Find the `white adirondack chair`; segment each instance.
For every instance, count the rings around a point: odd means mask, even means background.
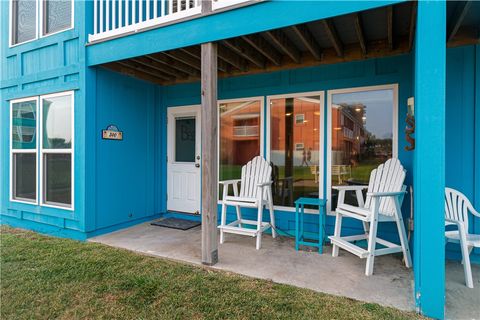
[[[225,237],[225,233],[230,233],[257,237],[256,242],[256,250],[261,249],[261,241],[262,233],[272,227],[272,237],[276,238],[275,221],[273,207],[273,202],[271,186],[272,182],[271,178],[272,168],[266,160],[259,156],[257,156],[241,168],[241,179],[234,180],[220,181],[223,186],[221,225],[217,227],[220,229],[220,243],[224,243]],[[241,207],[253,208],[257,208],[257,221],[243,219],[241,213]],[[226,225],[227,206],[235,206],[238,219]],[[262,219],[264,206],[267,206],[270,212],[270,222],[263,222]],[[228,194],[230,184],[233,188],[233,196]],[[244,225],[252,225],[256,228],[245,228]],[[240,183],[240,192],[238,192],[238,183]]]
[[[339,248],[346,250],[360,257],[367,259],[365,273],[368,277],[373,274],[374,258],[377,256],[399,252],[403,252],[406,267],[411,267],[411,257],[401,211],[401,206],[406,189],[404,183],[406,172],[398,159],[392,158],[371,172],[369,186],[337,186],[332,188],[339,190],[338,202],[336,212],[336,221],[334,235],[329,237],[333,245],[332,257],[338,256]],[[377,228],[378,222],[395,222],[399,233],[400,245],[385,240],[377,237]],[[343,217],[349,217],[362,221],[364,228],[365,234],[341,237],[341,226]],[[345,191],[356,191],[358,206],[349,205],[344,203]],[[351,242],[367,239],[368,245],[367,249],[362,248]],[[362,191],[368,187],[366,200],[364,202]],[[378,243],[383,248],[375,248]]]
[[[476,211],[471,203],[465,195],[455,189],[449,188],[445,188],[445,221],[446,225],[456,225],[459,230],[445,231],[446,243],[450,242],[460,244],[463,260],[462,262],[464,267],[466,286],[473,289],[473,283],[472,274],[469,256],[474,247],[479,248],[480,246],[480,235],[474,234],[469,234],[468,221],[468,212],[480,218],[480,213]]]

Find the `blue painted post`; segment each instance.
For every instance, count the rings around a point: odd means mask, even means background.
[[[446,6],[445,1],[418,1],[417,26],[415,44],[415,93],[416,143],[414,159],[415,224],[414,239],[414,257],[415,297],[418,310],[424,315],[434,318],[444,318],[445,295],[445,258],[444,235],[444,198],[445,176],[445,97],[446,31]]]
[[[475,117],[475,126],[474,124],[475,136],[474,140],[475,142],[475,162],[473,163],[480,164],[480,45],[475,45],[475,64],[476,68],[475,73],[475,107],[474,111]],[[475,208],[480,208],[480,165],[475,165],[474,168],[475,172],[474,197],[474,204]],[[476,218],[474,221],[474,233],[480,234],[480,218]],[[473,249],[475,254],[480,254],[480,248]]]

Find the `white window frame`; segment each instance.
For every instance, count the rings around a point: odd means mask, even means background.
[[[33,205],[38,205],[39,195],[39,190],[38,186],[39,182],[38,177],[38,169],[39,171],[38,158],[39,134],[39,96],[33,96],[24,98],[12,100],[10,102],[10,124],[9,139],[10,143],[9,148],[9,159],[10,185],[9,187],[10,201],[13,202],[28,204]],[[36,139],[36,144],[34,149],[13,149],[13,104],[18,103],[25,102],[28,101],[36,101],[36,119],[35,117],[36,125],[35,131]],[[14,198],[14,187],[15,183],[14,180],[15,176],[14,172],[13,157],[14,154],[20,154],[23,153],[35,153],[36,179],[35,192],[36,194],[35,201],[21,198]]]
[[[305,114],[301,113],[297,113],[299,114],[295,114],[295,124],[298,125],[303,125],[305,122]],[[302,120],[300,122],[297,120],[301,117]]]
[[[10,48],[27,43],[43,38],[63,32],[74,28],[74,8],[75,4],[74,0],[70,0],[71,2],[71,23],[69,27],[52,33],[44,34],[44,20],[43,16],[44,6],[44,0],[35,0],[36,5],[35,24],[35,38],[14,44],[13,41],[13,0],[9,0],[9,31],[9,46]]]
[[[320,98],[319,133],[319,160],[318,167],[319,165],[318,190],[319,198],[322,199],[324,192],[324,182],[323,184],[324,176],[324,149],[325,138],[324,131],[324,110],[325,94],[323,90],[321,91],[302,92],[289,94],[271,95],[267,96],[266,127],[266,160],[270,162],[271,144],[271,123],[270,119],[271,115],[271,100],[286,98],[293,98],[315,96],[319,96]],[[289,212],[295,212],[295,207],[291,207],[274,205],[274,210],[277,210]],[[305,212],[311,214],[319,214],[319,211],[314,209],[305,209]]]
[[[260,150],[260,156],[264,157],[264,139],[265,117],[264,106],[265,96],[258,96],[256,97],[244,97],[229,99],[217,100],[217,126],[218,130],[217,141],[217,164],[218,162],[217,171],[217,175],[219,182],[220,176],[220,136],[221,132],[220,127],[220,105],[225,103],[240,102],[260,102],[260,121],[259,128]],[[219,205],[221,203],[220,199],[217,199]],[[218,191],[217,193],[217,198],[219,197]]]
[[[303,151],[304,149],[304,143],[296,143],[295,146],[295,150],[298,151]]]
[[[331,163],[332,159],[332,113],[331,111],[333,99],[333,95],[337,94],[348,93],[383,90],[393,90],[392,138],[392,157],[398,157],[398,83],[390,84],[347,88],[331,90],[327,90],[327,133],[328,137],[327,144],[327,182],[326,186],[327,190],[327,214],[332,215],[336,214],[331,209],[331,200],[332,194],[331,190],[332,184]]]
[[[40,202],[41,206],[74,211],[74,201],[75,195],[74,188],[75,184],[74,167],[75,169],[74,160],[75,156],[74,147],[74,131],[75,133],[74,122],[75,106],[74,91],[65,91],[52,94],[42,95],[39,97],[40,109],[40,115],[39,119],[40,123],[40,132],[39,139],[41,139],[39,143],[40,148],[40,165],[39,169],[40,183]],[[71,102],[71,147],[68,149],[44,149],[43,144],[43,105],[42,100],[50,98],[59,97],[62,96],[70,96]],[[44,192],[45,187],[44,174],[44,154],[70,154],[71,158],[71,205],[49,202],[46,201]]]

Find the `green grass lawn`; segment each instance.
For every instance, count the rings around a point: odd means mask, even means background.
[[[86,243],[44,236],[34,233],[1,226],[1,319],[76,319],[80,318],[97,319],[383,319],[415,319],[417,315],[369,303],[365,303],[262,280],[257,280],[233,274],[141,255],[124,250],[111,248],[100,244]]]

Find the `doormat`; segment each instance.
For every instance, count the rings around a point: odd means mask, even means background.
[[[185,231],[200,225],[201,223],[197,221],[194,221],[176,218],[166,218],[151,223],[151,225],[170,228],[175,229],[183,230]]]

